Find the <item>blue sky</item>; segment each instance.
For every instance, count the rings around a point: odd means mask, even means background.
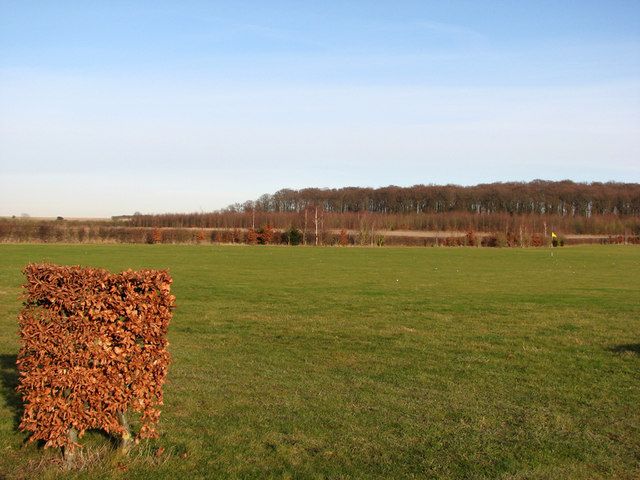
[[[640,181],[640,3],[636,1],[300,2],[122,2],[0,1],[0,215],[69,216],[106,216],[137,211],[150,212],[211,210],[282,188],[401,185],[547,179]]]

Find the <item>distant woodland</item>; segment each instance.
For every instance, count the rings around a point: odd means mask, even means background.
[[[640,215],[640,184],[624,183],[576,183],[569,181],[556,182],[538,180],[527,183],[497,183],[468,186],[446,185],[416,185],[412,187],[401,187],[391,186],[375,189],[369,188],[349,187],[337,189],[324,189],[310,188],[299,190],[283,189],[271,195],[265,194],[257,200],[231,206],[228,211],[245,211],[253,209],[268,212],[299,212],[311,206],[320,206],[324,211],[334,213],[367,212],[388,214],[465,212],[479,214],[507,213],[512,214],[555,214],[563,216],[622,215]]]
[[[309,188],[299,190],[285,189],[213,212],[121,215],[104,222],[71,222],[63,220],[40,222],[17,219],[0,221],[0,241],[56,241],[79,242],[93,241],[167,243],[284,243],[288,244],[439,245],[536,246],[547,243],[552,231],[571,242],[596,241],[607,243],[637,243],[640,238],[640,183],[584,183],[536,180],[531,182],[490,183],[473,186],[444,185],[419,185],[405,187],[317,189]]]
[[[569,181],[554,182],[538,180],[526,183],[494,183],[466,187],[454,185],[418,185],[411,187],[391,186],[377,189],[353,187],[334,189],[309,188],[300,190],[284,189],[272,194],[264,194],[257,200],[234,204],[223,210],[207,213],[136,215],[130,218],[131,226],[160,227],[248,228],[265,225],[277,228],[304,227],[316,221],[316,215],[320,215],[323,228],[356,230],[366,227],[387,230],[473,231],[506,231],[522,226],[532,232],[544,232],[546,226],[569,233],[582,234],[623,233],[627,230],[636,233],[640,225],[640,183],[577,183]]]

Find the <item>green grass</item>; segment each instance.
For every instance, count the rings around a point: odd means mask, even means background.
[[[126,460],[106,450],[109,441],[96,432],[84,438],[90,458],[82,470],[67,475],[88,478],[475,478],[551,479],[639,478],[640,468],[640,248],[619,246],[548,249],[399,248],[305,248],[130,245],[1,245],[0,260],[0,478],[59,478],[58,452],[23,444],[26,436],[15,429],[20,404],[13,390],[16,380],[14,362],[18,347],[17,324],[22,267],[31,260],[99,266],[116,271],[139,267],[169,268],[178,305],[170,330],[172,362],[158,440],[141,446]]]

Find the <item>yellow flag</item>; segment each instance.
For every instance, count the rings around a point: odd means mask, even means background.
[[[553,232],[551,232],[551,235],[553,239],[557,238],[557,235]]]

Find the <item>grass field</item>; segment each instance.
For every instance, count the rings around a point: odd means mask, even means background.
[[[33,260],[99,266],[115,271],[139,267],[169,268],[178,305],[170,331],[172,359],[160,428],[162,438],[136,449],[129,460],[107,451],[108,440],[98,433],[86,435],[87,467],[69,476],[84,478],[447,478],[579,479],[640,477],[640,247],[606,246],[547,249],[403,248],[307,248],[132,245],[0,245],[0,478],[59,478],[58,452],[24,444],[25,435],[16,430],[21,405],[13,389],[17,381],[14,362],[18,347],[17,324],[22,267]]]

